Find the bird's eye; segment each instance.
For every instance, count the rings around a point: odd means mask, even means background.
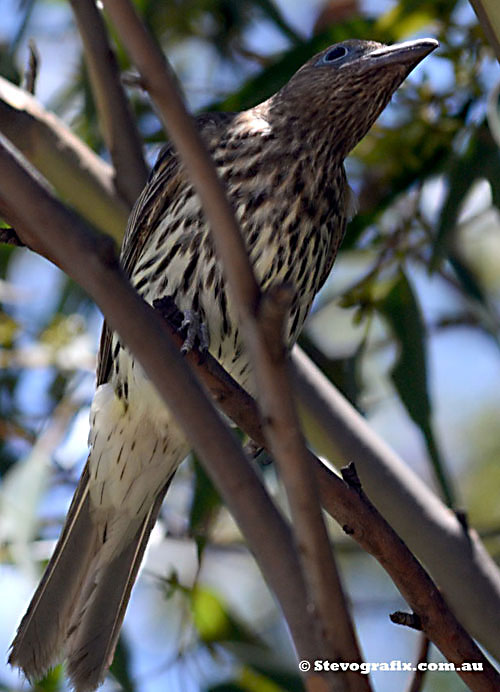
[[[325,54],[323,61],[327,63],[333,62],[345,56],[348,52],[347,48],[341,45],[334,47]]]

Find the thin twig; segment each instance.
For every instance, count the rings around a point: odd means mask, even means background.
[[[249,267],[245,246],[221,181],[214,172],[213,162],[202,142],[193,120],[187,113],[181,98],[175,86],[173,75],[164,55],[143,26],[130,2],[119,0],[104,0],[103,4],[112,19],[113,23],[127,50],[132,57],[147,90],[153,99],[176,148],[180,153],[202,202],[204,211],[211,228],[219,230],[214,238],[218,255],[223,258],[231,256],[231,263],[225,269],[231,289],[240,304],[249,305],[254,313],[259,301],[259,288]],[[168,113],[168,124],[164,115]]]
[[[420,620],[425,632],[448,659],[456,663],[477,660],[485,661],[474,642],[458,623],[448,608],[440,593],[420,564],[364,494],[359,483],[355,481],[351,470],[348,485],[327,468],[319,459],[309,452],[309,468],[315,468],[324,508],[358,544],[375,557],[388,573],[410,606],[421,615]],[[231,377],[212,356],[208,355],[200,365],[200,355],[195,349],[185,357],[202,382],[212,394],[223,411],[262,448],[267,446],[255,401]],[[475,690],[470,680],[475,679],[480,689],[489,689],[486,682],[477,680],[478,672],[473,673],[466,682]],[[183,337],[170,325],[170,331],[178,347],[182,345]],[[495,674],[485,668],[486,672],[495,680]]]
[[[25,82],[24,87],[26,91],[32,95],[35,95],[36,80],[38,75],[39,59],[39,54],[35,42],[31,38],[28,44],[29,54],[28,64],[24,78]]]
[[[353,538],[368,552],[374,555],[390,576],[413,611],[411,618],[406,624],[418,622],[419,626],[449,661],[455,664],[457,672],[470,689],[476,692],[500,689],[500,677],[472,639],[449,609],[440,592],[427,573],[390,526],[371,503],[361,489],[339,484],[339,479],[323,465],[316,463],[316,469],[323,505],[343,528],[346,533]],[[462,663],[479,662],[483,667],[481,680],[476,672],[461,670]]]
[[[279,285],[263,295],[257,316],[259,337],[254,342],[258,399],[271,454],[278,462],[291,510],[295,535],[317,627],[322,629],[316,634],[319,647],[318,655],[330,660],[361,662],[361,657],[338,571],[321,511],[315,476],[311,472],[310,458],[301,430],[297,412],[295,407],[287,356],[283,341],[284,326],[294,292]],[[346,677],[344,688],[355,690],[371,690],[368,677],[350,673]]]
[[[94,0],[70,0],[83,43],[85,57],[99,118],[100,127],[115,169],[115,185],[121,196],[132,206],[139,195],[146,181],[148,174],[142,151],[142,143],[125,93],[120,78],[119,68],[112,48],[110,44],[103,19]]]
[[[413,613],[409,613],[401,611],[396,611],[390,614],[391,621],[395,624],[402,625],[407,627],[418,631],[422,631],[422,623],[420,618],[417,614]]]

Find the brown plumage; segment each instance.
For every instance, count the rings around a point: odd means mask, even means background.
[[[307,62],[275,96],[246,112],[205,115],[198,118],[199,128],[225,184],[262,289],[277,281],[292,284],[295,293],[287,330],[288,344],[294,343],[316,294],[331,269],[353,207],[343,165],[344,158],[363,137],[409,72],[438,44],[430,38],[389,47],[366,41],[346,41],[329,48]],[[92,690],[102,681],[111,662],[128,600],[149,536],[173,473],[189,449],[189,444],[133,356],[120,345],[117,337],[104,328],[98,367],[98,385],[91,412],[90,454],[56,549],[14,640],[9,662],[20,667],[30,679],[38,677],[60,659],[67,658],[69,675],[77,692]],[[253,391],[249,362],[240,336],[236,312],[226,291],[223,277],[198,198],[174,150],[168,145],[161,154],[149,180],[132,213],[122,250],[122,263],[134,286],[148,302],[171,295],[181,310],[197,312],[209,330],[210,351],[242,385]]]

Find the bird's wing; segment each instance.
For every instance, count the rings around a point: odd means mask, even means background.
[[[154,167],[151,172],[147,183],[136,202],[130,216],[121,249],[121,265],[128,277],[141,254],[153,228],[154,228],[169,205],[177,189],[177,176],[180,171],[180,160],[172,144],[168,143],[161,149]],[[216,139],[227,127],[234,117],[234,113],[218,112],[201,114],[196,119],[196,125],[205,140]],[[101,337],[97,370],[97,386],[107,381],[109,375],[111,363],[111,331],[104,322]]]

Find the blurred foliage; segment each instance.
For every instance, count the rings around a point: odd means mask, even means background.
[[[500,275],[498,253],[488,253],[489,267],[474,260],[474,245],[467,240],[471,222],[463,216],[477,182],[486,181],[492,202],[475,214],[479,223],[490,213],[487,233],[498,233],[498,216],[491,216],[500,206],[500,157],[486,117],[488,93],[498,77],[492,54],[466,4],[452,0],[403,0],[391,3],[384,15],[366,16],[355,0],[341,5],[327,0],[312,11],[313,35],[295,27],[272,0],[136,0],[136,6],[178,68],[185,94],[197,109],[241,110],[270,96],[314,53],[335,42],[358,37],[390,42],[425,33],[441,40],[440,51],[424,62],[416,77],[399,90],[390,107],[352,155],[348,166],[350,182],[359,199],[360,212],[352,221],[337,263],[343,267],[358,259],[362,267],[341,290],[328,283],[318,303],[315,319],[321,319],[323,339],[306,332],[302,343],[310,355],[358,408],[365,409],[365,364],[382,352],[389,355],[386,382],[422,435],[442,496],[453,505],[454,492],[434,420],[428,354],[429,338],[442,329],[459,328],[478,331],[497,347],[500,339],[499,288],[487,278]],[[0,474],[8,474],[17,461],[27,457],[39,431],[50,422],[59,399],[71,396],[77,373],[88,372],[88,352],[82,351],[81,338],[95,322],[95,313],[86,295],[69,280],[60,280],[51,310],[30,311],[30,301],[13,283],[18,260],[26,250],[0,247],[0,294],[3,306],[0,312]],[[189,604],[188,623],[194,628],[196,645],[216,657],[222,646],[231,655],[231,672],[221,684],[200,683],[200,689],[277,691],[301,689],[297,677],[271,666],[257,665],[248,652],[234,648],[238,643],[259,648],[262,638],[258,623],[242,623],[215,593],[198,582],[187,590],[174,576],[169,583],[169,595],[181,592]],[[96,109],[83,58],[80,54],[72,78],[52,97],[49,107],[71,122],[74,131],[101,155],[107,156],[98,124]],[[31,0],[20,5],[10,42],[0,44],[0,74],[19,84],[23,78],[25,54],[20,50],[36,28],[33,17],[49,7],[65,11],[62,31],[75,31],[64,0]],[[184,538],[195,539],[200,565],[204,562],[207,547],[217,541],[214,526],[221,515],[221,500],[201,467],[195,463],[193,494]],[[497,500],[499,443],[495,444],[471,475],[471,506],[484,531],[498,532]],[[422,309],[418,273],[439,281],[455,295],[455,305],[432,322]],[[147,98],[136,89],[127,88],[143,140],[153,145],[165,137]],[[335,326],[329,318],[340,307],[351,310],[357,330],[348,349],[336,348]],[[111,672],[125,691],[139,689],[130,669],[133,652],[122,641]],[[40,392],[36,374],[43,374],[43,400],[37,407],[27,403],[26,389]],[[45,690],[60,690],[62,672],[58,669],[39,686]],[[196,91],[200,67],[208,62],[212,67],[201,74],[207,81],[202,98]],[[132,69],[122,45],[115,45],[121,70]],[[259,27],[275,39],[258,41]]]
[[[206,643],[227,642],[235,643],[260,644],[253,633],[248,631],[246,627],[235,618],[224,605],[219,596],[209,589],[198,585],[190,591],[190,598],[193,621],[202,641]]]
[[[120,637],[114,656],[113,662],[110,668],[110,672],[111,674],[119,684],[123,692],[133,692],[136,688],[131,675],[130,653],[129,648],[124,637]]]
[[[198,557],[201,559],[202,554],[210,535],[210,528],[214,518],[221,505],[221,499],[216,489],[202,466],[195,458],[193,499],[191,505],[189,517],[190,532],[196,542],[198,551]]]

